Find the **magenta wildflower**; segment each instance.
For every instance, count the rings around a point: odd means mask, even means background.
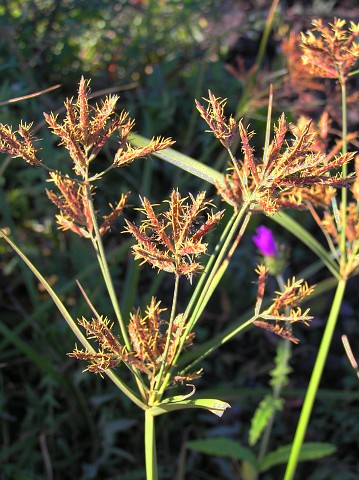
[[[270,229],[264,226],[259,226],[256,230],[256,234],[253,238],[253,241],[261,253],[266,257],[274,257],[278,253],[278,249],[276,244],[272,233]]]

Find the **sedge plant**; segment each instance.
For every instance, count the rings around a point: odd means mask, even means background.
[[[21,158],[31,166],[48,169],[51,188],[47,189],[47,196],[58,209],[56,220],[60,230],[71,232],[92,245],[112,308],[112,314],[99,312],[84,287],[79,285],[89,309],[77,321],[41,273],[11,238],[11,232],[5,224],[0,231],[0,236],[22,259],[46,289],[79,342],[68,356],[87,363],[86,371],[111,379],[122,393],[144,412],[144,432],[146,475],[148,480],[157,480],[159,473],[156,448],[155,418],[159,415],[187,408],[203,408],[219,416],[229,407],[227,403],[214,398],[195,399],[193,382],[202,374],[201,368],[181,367],[181,356],[196,342],[195,327],[226,270],[253,214],[259,212],[270,215],[287,208],[306,208],[309,203],[321,202],[328,188],[346,188],[350,183],[344,174],[331,172],[353,159],[353,154],[344,152],[329,159],[320,153],[312,154],[315,135],[310,129],[311,121],[290,133],[284,114],[279,119],[272,134],[271,117],[268,113],[266,140],[262,155],[257,156],[251,144],[252,133],[244,123],[224,114],[225,102],[210,91],[205,102],[195,101],[198,111],[227,152],[229,160],[228,172],[223,176],[218,173],[214,182],[225,208],[216,212],[214,200],[207,199],[205,192],[183,195],[177,188],[159,205],[154,205],[148,197],[140,197],[139,211],[143,218],[139,223],[126,218],[122,235],[133,238],[132,252],[134,259],[172,277],[173,291],[171,304],[165,305],[163,299],[152,296],[147,306],[134,306],[128,318],[124,318],[118,293],[113,281],[103,238],[110,233],[111,226],[130,210],[128,203],[129,193],[122,194],[115,205],[110,205],[108,212],[100,215],[96,200],[96,190],[105,175],[118,168],[123,168],[137,159],[153,154],[176,163],[180,156],[170,148],[174,143],[171,138],[154,138],[143,145],[135,145],[130,139],[137,139],[131,132],[134,125],[127,112],[115,113],[118,96],[108,96],[102,103],[91,106],[89,100],[89,82],[82,78],[79,85],[77,98],[65,100],[65,117],[61,120],[54,113],[44,114],[48,127],[60,140],[59,147],[65,149],[71,160],[72,175],[56,171],[41,157],[31,133],[31,125],[21,123],[15,132],[9,125],[0,124],[0,151]],[[268,271],[266,265],[259,265],[256,270],[258,277],[257,299],[252,316],[238,328],[232,330],[232,336],[252,324],[296,343],[292,327],[300,323],[308,325],[311,319],[308,310],[302,311],[299,305],[312,291],[305,281],[293,278],[288,280],[268,305],[262,305]],[[104,146],[116,135],[118,144],[111,162],[98,166]],[[178,300],[182,285],[187,280],[194,288],[184,308],[180,309]],[[210,249],[205,240],[206,235],[221,222],[222,226],[218,241]],[[127,367],[133,380],[129,383],[121,373],[121,366]],[[241,147],[237,153],[231,146],[238,141]],[[229,220],[224,222],[224,210],[230,210]],[[173,386],[177,386],[181,394],[171,395]],[[190,385],[190,393],[182,384]],[[92,168],[97,158],[97,170]]]
[[[316,395],[341,307],[347,283],[350,277],[357,273],[359,262],[359,243],[358,176],[352,188],[352,201],[348,203],[348,193],[346,188],[342,188],[339,202],[334,195],[330,205],[326,206],[323,218],[319,218],[313,210],[315,217],[323,231],[338,267],[339,278],[331,309],[328,318],[306,394],[285,475],[285,480],[290,480],[294,478],[300,452],[311,414]],[[341,117],[342,131],[341,152],[345,155],[347,151],[348,132],[347,119],[347,87],[348,79],[359,56],[359,46],[357,39],[359,32],[359,25],[351,21],[348,28],[345,20],[337,19],[331,24],[326,25],[319,19],[314,21],[312,30],[302,34],[302,44],[301,42],[303,68],[313,77],[336,80],[340,86],[341,98]],[[343,164],[342,169],[343,178],[348,176],[348,166]],[[359,167],[356,166],[356,175]]]

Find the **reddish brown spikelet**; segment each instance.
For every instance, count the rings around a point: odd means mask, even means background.
[[[113,207],[110,203],[111,213],[108,215],[103,217],[104,219],[99,229],[101,235],[103,235],[110,230],[111,226],[122,213],[127,201],[129,194],[122,194],[120,199],[116,205]]]
[[[258,316],[261,308],[265,290],[265,286],[268,270],[266,266],[262,264],[257,267],[256,272],[258,275],[258,286],[256,303],[255,310],[255,314]]]
[[[284,291],[280,292],[281,291],[276,292],[276,296],[272,305],[265,311],[270,315],[280,315],[280,311],[289,308],[295,307],[307,297],[312,294],[315,286],[309,287],[308,284],[301,279],[297,280],[293,277],[292,279],[288,279],[288,281]]]
[[[112,332],[113,323],[112,325],[107,317],[101,316],[89,322],[83,317],[78,319],[78,323],[85,328],[88,338],[96,339],[101,348],[98,352],[78,350],[76,346],[73,352],[69,353],[69,356],[80,360],[87,361],[91,364],[85,370],[102,375],[105,370],[116,367],[124,359],[124,350],[119,341]]]
[[[314,98],[311,91],[322,91],[325,89],[325,85],[321,82],[312,77],[314,76],[308,72],[308,69],[304,68],[301,60],[302,52],[299,47],[301,40],[301,36],[292,31],[289,36],[289,37],[283,40],[281,46],[284,53],[287,64],[288,74],[288,81],[285,87],[291,91],[294,90],[294,92],[298,94],[303,103],[304,99],[307,103],[313,102]]]
[[[141,232],[140,229],[130,222],[126,220],[127,229],[126,230],[134,236],[137,242],[137,244],[133,246],[133,251],[135,255],[135,259],[139,259],[145,262],[151,263],[153,267],[172,272],[174,268],[174,259],[164,250],[160,250],[156,245],[146,234]]]
[[[308,67],[310,73],[320,77],[338,79],[341,83],[345,82],[348,75],[355,64],[359,57],[359,44],[355,41],[359,34],[359,25],[351,21],[349,29],[346,29],[346,20],[334,19],[334,22],[328,26],[323,25],[322,19],[318,19],[313,22],[313,28],[305,34],[302,33],[302,42],[301,46],[303,51],[303,65]]]
[[[272,332],[295,343],[298,343],[298,339],[292,335],[292,324],[299,322],[303,323],[307,326],[312,317],[308,315],[309,310],[302,312],[298,305],[310,295],[311,295],[315,287],[310,287],[301,280],[297,281],[294,277],[290,280],[288,280],[287,284],[282,292],[276,292],[276,296],[271,304],[268,308],[261,312],[262,301],[264,293],[267,269],[264,265],[260,265],[255,272],[259,275],[258,286],[257,300],[255,308],[255,317],[253,323],[257,326]]]
[[[0,123],[0,152],[8,154],[16,158],[21,158],[31,165],[34,166],[41,166],[42,162],[37,157],[37,152],[32,142],[30,132],[31,126],[24,123],[20,123],[18,131],[13,132],[10,126]]]
[[[70,357],[80,360],[89,362],[89,366],[84,370],[103,376],[103,372],[108,369],[114,368],[119,365],[121,361],[120,357],[115,358],[114,356],[108,353],[102,352],[93,352],[81,350],[75,348],[73,352],[66,354]]]
[[[227,120],[224,114],[224,107],[226,104],[226,99],[223,100],[215,97],[209,89],[209,99],[204,99],[208,104],[207,108],[201,105],[202,104],[195,99],[196,106],[201,116],[209,126],[215,137],[219,139],[225,148],[229,148],[232,144],[238,134],[238,127],[233,117],[231,117]]]
[[[140,310],[137,311],[137,312],[131,315],[128,329],[131,342],[135,355],[144,363],[151,364],[155,367],[158,355],[156,341],[156,339],[148,325],[147,326],[146,318],[142,318]]]
[[[67,177],[64,177],[54,172],[51,172],[50,177],[60,191],[60,195],[48,190],[46,191],[49,198],[60,210],[60,215],[57,216],[58,223],[63,230],[70,229],[82,236],[86,237],[90,237],[92,232],[93,227],[92,220],[89,209],[88,196],[86,186],[76,182]]]
[[[290,330],[287,330],[285,326],[282,326],[278,324],[271,324],[267,322],[259,321],[254,321],[253,324],[260,328],[264,329],[281,337],[282,338],[289,340],[294,343],[297,344],[299,343],[299,339],[293,336],[293,335]]]
[[[266,170],[271,168],[274,160],[277,158],[280,153],[283,146],[286,134],[287,134],[288,128],[286,120],[284,113],[283,112],[278,121],[278,126],[274,124],[274,131],[275,133],[274,138],[269,147],[265,165],[263,166]]]
[[[284,138],[287,128],[283,114],[279,120],[278,127],[275,127],[275,136],[262,160],[248,161],[250,156],[249,147],[249,137],[242,133],[241,137],[245,160],[237,163],[237,168],[230,167],[229,172],[224,179],[224,185],[217,186],[219,192],[227,202],[239,209],[245,200],[258,205],[253,208],[262,210],[267,214],[272,214],[281,209],[290,207],[303,209],[308,207],[312,192],[319,194],[317,187],[348,187],[351,183],[351,175],[344,179],[339,172],[329,177],[328,172],[352,160],[354,153],[348,153],[329,157],[320,153],[313,152],[313,144],[316,133],[311,129],[310,121],[298,128],[293,129],[294,138],[291,143],[286,143]],[[253,165],[256,165],[257,175],[253,175]],[[323,193],[317,199],[323,198]]]
[[[86,81],[82,76],[79,84],[77,105],[79,112],[79,125],[83,140],[87,138],[88,129],[89,121],[89,112],[88,97],[89,91],[88,87],[89,85],[89,81]]]
[[[253,149],[250,144],[250,139],[254,136],[254,132],[249,133],[243,125],[242,120],[239,124],[239,130],[242,146],[242,151],[244,160],[244,164],[247,170],[249,170],[255,182],[258,184],[259,180],[256,163],[253,151]]]
[[[222,212],[208,216],[207,220],[203,222],[198,221],[199,214],[211,205],[205,198],[204,192],[199,193],[196,197],[182,198],[178,190],[173,190],[169,201],[167,210],[156,214],[150,202],[145,198],[141,200],[143,206],[141,210],[146,217],[139,228],[127,220],[127,230],[135,237],[137,244],[132,248],[136,258],[149,263],[155,268],[180,275],[185,275],[189,278],[201,268],[200,263],[194,261],[194,258],[206,252],[207,245],[202,243],[202,239],[214,226],[221,218]]]
[[[195,243],[196,242],[197,242],[208,233],[218,224],[224,213],[224,209],[214,214],[208,215],[208,217],[204,224],[202,224],[198,231],[191,237],[190,241]]]
[[[151,143],[144,147],[133,147],[127,143],[125,147],[121,146],[115,155],[114,161],[113,163],[115,167],[121,167],[128,164],[133,162],[136,159],[144,157],[151,154],[165,149],[169,147],[175,143],[171,138],[164,138],[159,137],[151,139]]]
[[[155,297],[152,297],[150,304],[146,309],[146,314],[144,317],[139,309],[135,313],[131,314],[129,326],[129,332],[131,343],[133,347],[133,354],[142,364],[147,371],[149,378],[154,379],[164,351],[166,340],[165,331],[162,334],[161,327],[164,322],[161,318],[161,313],[166,310],[160,306],[160,302],[156,301]]]
[[[166,226],[164,222],[160,221],[156,215],[150,202],[146,197],[142,201],[143,208],[142,211],[146,214],[147,218],[146,220],[142,222],[141,227],[142,230],[146,230],[146,228],[151,228],[155,233],[160,242],[171,252],[174,253],[174,247],[169,237],[165,232]]]
[[[96,339],[100,346],[103,350],[107,350],[118,355],[121,355],[123,349],[118,340],[112,332],[113,324],[114,323],[110,324],[110,320],[106,317],[101,316],[96,319],[92,319],[91,323],[87,321],[84,317],[78,319],[78,323],[85,328],[88,338],[91,339],[91,338]]]

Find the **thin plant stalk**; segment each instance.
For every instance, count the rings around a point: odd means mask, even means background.
[[[131,346],[126,327],[125,328],[120,308],[114,288],[106,257],[95,213],[92,196],[89,185],[87,185],[87,193],[90,212],[95,234],[93,239],[93,243],[106,286],[120,327],[121,333],[125,342],[127,349],[130,350]]]
[[[155,396],[157,396],[157,392],[165,369],[168,364],[167,358],[172,336],[173,324],[175,317],[177,303],[179,284],[179,275],[175,275],[175,283],[171,310],[170,319],[167,331],[167,337],[161,365],[154,391]],[[155,401],[158,398],[154,398]]]
[[[188,335],[193,329],[200,316],[208,302],[214,290],[224,273],[225,269],[222,269],[220,276],[218,273],[229,249],[232,241],[237,232],[244,215],[249,207],[249,203],[245,202],[239,212],[230,221],[222,235],[220,241],[221,247],[217,256],[214,255],[209,262],[206,269],[207,275],[204,276],[204,281],[200,283],[196,289],[184,315],[185,319],[190,318],[181,337],[179,345],[175,355],[172,361],[172,365],[176,364],[184,346],[185,341]],[[165,378],[159,392],[160,397],[163,394],[170,380],[170,371]]]
[[[346,220],[347,198],[347,192],[346,188],[342,188],[341,195],[341,205],[340,246],[340,271],[341,277],[338,283],[333,302],[313,370],[307,391],[296,431],[292,448],[286,470],[284,480],[292,480],[294,477],[301,449],[309,422],[314,403],[331,342],[339,315],[340,309],[344,296],[347,280],[346,276],[344,272],[347,260],[346,249]],[[347,120],[346,97],[346,89],[345,80],[341,81],[342,111],[342,152],[344,155],[347,151]],[[342,167],[343,178],[347,176],[347,166],[345,163]]]
[[[340,262],[341,267],[345,265],[347,260],[346,249],[346,228],[347,193],[347,189],[342,187],[341,194],[341,216],[342,214],[341,223],[340,242],[341,264]],[[344,155],[347,151],[347,116],[346,93],[346,85],[344,81],[341,84],[342,112],[342,137],[343,141],[342,148],[342,152]],[[347,164],[343,164],[342,168],[343,179],[347,176]]]
[[[314,403],[324,367],[327,357],[332,338],[337,321],[346,286],[346,279],[339,280],[332,306],[328,319],[321,343],[314,367],[306,394],[299,421],[297,427],[291,452],[285,473],[284,480],[292,480],[294,477],[301,449],[304,439]]]
[[[155,429],[154,416],[149,410],[145,410],[145,423],[144,434],[145,452],[146,474],[146,480],[158,480],[157,461],[157,456],[155,434]]]

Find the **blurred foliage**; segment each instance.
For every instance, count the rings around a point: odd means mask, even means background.
[[[238,58],[246,71],[252,67],[270,3],[266,0],[243,1],[215,0],[2,0],[0,7],[0,103],[59,84],[59,89],[36,98],[0,106],[0,122],[16,125],[21,120],[34,123],[38,138],[43,139],[41,155],[55,168],[60,165],[63,170],[68,162],[53,137],[43,127],[42,111],[61,110],[64,97],[74,95],[81,74],[91,79],[92,93],[103,90],[121,94],[121,106],[131,111],[139,132],[144,135],[171,135],[177,142],[177,149],[213,165],[219,155],[194,108],[194,98],[206,97],[208,87],[218,95],[230,98],[229,109],[234,113],[246,84],[246,77],[238,71]],[[94,479],[131,480],[144,479],[142,426],[137,410],[108,382],[85,374],[65,354],[73,349],[74,339],[65,323],[27,270],[4,244],[0,242],[0,380],[1,480],[90,480]],[[251,330],[203,361],[205,376],[196,384],[198,392],[215,388],[219,398],[229,399],[233,409],[221,419],[202,412],[187,412],[159,418],[157,429],[161,479],[173,479],[182,468],[186,479],[239,478],[239,466],[234,460],[203,456],[185,449],[187,440],[223,436],[246,443],[254,408],[267,391],[277,343],[259,331]],[[98,275],[91,250],[76,238],[56,230],[53,208],[43,192],[47,177],[42,169],[31,168],[19,161],[2,157],[0,165],[0,224],[10,228],[12,235],[71,307],[73,315],[81,316],[88,308],[74,283],[77,278],[84,282],[98,308],[107,313],[106,297],[97,280]],[[349,285],[342,321],[322,386],[331,390],[333,397],[320,396],[309,435],[312,441],[330,441],[339,447],[334,457],[302,465],[298,478],[351,480],[359,476],[357,461],[358,439],[357,423],[359,395],[348,398],[348,392],[359,393],[356,378],[348,364],[338,338],[343,331],[349,335],[352,345],[359,345],[358,315],[352,301],[357,287]],[[253,268],[257,261],[255,249],[247,235],[196,333],[198,341],[209,339],[227,326],[230,320],[252,307],[255,297]],[[301,332],[302,344],[296,348],[291,366],[294,372],[286,389],[284,410],[277,420],[273,434],[272,449],[292,440],[303,395],[316,353],[328,307],[327,297],[320,297],[310,306],[317,316],[311,328]],[[126,170],[107,177],[98,196],[104,206],[122,191],[131,190],[134,205],[140,192],[157,201],[179,184],[192,192],[205,187],[196,180],[155,159],[150,162],[139,161]],[[349,15],[355,15],[355,2],[333,2],[329,13],[328,2],[309,2],[289,1],[281,3],[263,68],[265,77],[284,66],[277,43],[285,22],[307,27],[311,16],[323,14],[323,4],[332,18],[341,4]],[[123,288],[120,278],[131,275],[139,282],[137,274],[126,269],[127,246],[118,243],[119,224],[108,242],[117,289]],[[286,244],[292,252],[288,276],[314,263],[313,257],[286,232],[274,229],[280,242]],[[259,103],[246,113],[254,128],[264,133],[265,105]],[[142,271],[137,303],[141,302],[150,278]],[[279,467],[263,475],[263,480],[280,478],[283,472]],[[303,213],[297,217],[309,230],[314,226]],[[159,276],[156,281],[165,297],[168,288]],[[116,146],[110,145],[106,154],[111,156]]]

